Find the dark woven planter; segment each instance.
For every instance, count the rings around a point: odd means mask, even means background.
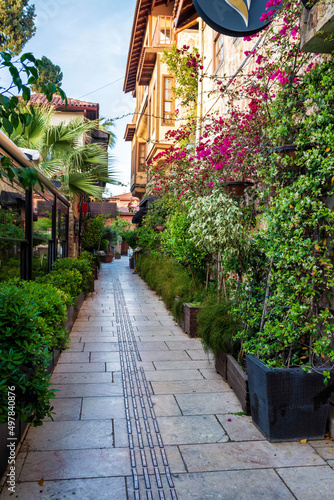
[[[226,383],[227,381],[227,357],[225,353],[222,353],[215,357],[215,366],[217,373],[219,373],[223,378]]]
[[[292,441],[304,439],[323,439],[326,427],[326,423],[329,409],[329,398],[333,388],[333,380],[325,387],[322,375],[313,371],[309,373],[300,368],[278,369],[271,369],[255,357],[247,355],[247,362],[252,420],[267,439],[272,442],[283,441]]]
[[[198,326],[197,315],[200,308],[200,306],[192,306],[189,304],[185,303],[183,306],[184,318],[184,331],[191,337],[196,337],[198,332]]]
[[[248,376],[232,355],[229,354],[226,356],[227,360],[227,381],[230,387],[232,388],[239,400],[243,410],[246,414],[250,415],[250,400],[248,382]]]
[[[121,259],[121,254],[119,253],[115,253],[115,259],[117,260]]]

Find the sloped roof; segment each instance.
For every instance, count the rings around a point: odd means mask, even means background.
[[[44,94],[41,93],[31,94],[29,104],[36,104],[53,106],[57,108],[65,108],[65,102],[59,95],[54,95],[51,102],[49,102]],[[68,103],[67,107],[72,108],[78,108],[78,110],[82,109],[83,110],[89,108],[98,108],[100,104],[80,100],[71,98],[67,98]]]
[[[147,24],[149,14],[154,6],[169,3],[169,0],[137,0],[136,3],[134,18],[130,42],[124,85],[123,89],[125,93],[135,90],[136,84],[136,78],[138,65],[143,45]]]

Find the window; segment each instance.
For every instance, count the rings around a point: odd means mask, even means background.
[[[155,86],[154,84],[153,91],[152,109],[152,135],[153,137],[155,133],[156,119],[156,91]]]
[[[138,171],[145,171],[146,159],[146,143],[142,142],[139,142],[138,145]]]
[[[223,52],[224,42],[224,38],[222,34],[219,34],[215,39],[215,44],[214,49],[215,47],[215,70],[217,71],[223,61],[224,51]]]
[[[174,110],[173,89],[172,91],[173,85],[173,77],[164,76],[163,79],[163,124],[174,125]]]

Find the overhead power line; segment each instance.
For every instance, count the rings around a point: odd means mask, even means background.
[[[117,79],[99,88],[85,94],[79,97],[79,99],[80,99],[87,96],[92,94],[109,86],[121,80],[123,80],[124,77],[121,77]]]

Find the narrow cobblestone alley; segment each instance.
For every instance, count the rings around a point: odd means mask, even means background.
[[[212,360],[205,354],[199,340],[189,338],[177,325],[155,293],[148,288],[138,275],[134,275],[128,266],[128,258],[103,265],[93,295],[85,301],[72,331],[70,349],[62,354],[52,376],[52,382],[58,390],[54,405],[56,414],[53,422],[47,419],[42,427],[30,428],[17,458],[17,480],[16,493],[11,495],[5,487],[1,499],[16,498],[23,500],[49,499],[112,500],[141,499],[218,500],[298,499],[329,500],[334,492],[334,460],[330,452],[333,441],[321,441],[302,444],[298,442],[274,444],[267,442],[251,422],[251,418],[240,414],[241,407],[234,393],[215,371]]]

